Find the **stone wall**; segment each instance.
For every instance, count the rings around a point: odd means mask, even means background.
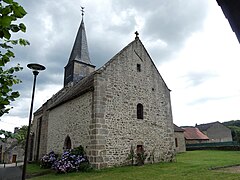
[[[186,145],[185,141],[184,134],[183,132],[174,132],[175,140],[175,148],[177,153],[181,152],[185,152],[186,150]]]
[[[47,153],[48,153],[47,150],[48,133],[48,117],[49,113],[47,109],[47,107],[45,104],[43,107],[43,115],[38,119],[41,120],[41,124],[40,124],[41,126],[39,130],[40,130],[40,140],[39,155],[39,159],[44,155]]]
[[[47,103],[44,103],[40,110],[35,113],[34,114],[34,118],[31,127],[31,137],[33,134],[33,146],[31,149],[32,143],[31,145],[31,140],[29,140],[28,151],[29,149],[28,158],[30,160],[38,161],[41,157],[47,153],[47,147],[48,135],[47,137],[48,129],[48,118]],[[31,156],[30,153],[32,153],[33,154]],[[32,152],[31,151],[32,148]]]
[[[96,127],[91,131],[96,137],[95,141],[96,145],[91,148],[93,153],[90,156],[91,162],[98,168],[109,166],[121,165],[127,163],[126,159],[132,145],[136,151],[137,145],[143,145],[144,150],[149,154],[154,152],[155,162],[164,161],[172,161],[174,154],[174,145],[173,126],[170,99],[170,92],[142,44],[140,41],[137,40],[130,44],[99,70],[95,77],[94,108],[95,112],[92,120],[96,122]],[[143,104],[144,119],[137,119],[137,103]],[[137,68],[140,64],[140,73]]]
[[[90,135],[89,128],[90,122],[92,118],[92,91],[90,91],[77,98],[67,102],[62,105],[56,107],[49,112],[48,125],[48,135],[47,152],[53,150],[57,153],[62,153],[64,146],[64,142],[67,136],[69,136],[71,140],[72,148],[82,145],[86,150],[90,140]]]
[[[204,132],[209,138],[209,142],[223,142],[232,141],[232,137],[231,130],[220,123],[215,123],[213,124],[212,124],[210,128],[208,128],[206,132]]]

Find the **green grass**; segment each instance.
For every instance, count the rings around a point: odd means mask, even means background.
[[[60,174],[62,175],[52,173],[44,176],[32,178],[34,180],[46,179],[49,180],[53,179],[64,180],[103,180],[142,180],[156,179],[171,180],[201,180],[228,180],[239,179],[240,174],[222,172],[210,170],[210,168],[240,164],[240,152],[236,151],[190,151],[185,153],[179,154],[177,156],[176,162],[170,163],[164,163],[150,164],[142,166],[129,166],[125,167],[111,168],[84,173],[78,173]]]
[[[38,164],[28,164],[27,167],[26,172],[27,170],[27,174],[33,176],[37,174],[48,174],[52,172],[52,170],[48,169],[44,169],[40,168],[40,165]]]

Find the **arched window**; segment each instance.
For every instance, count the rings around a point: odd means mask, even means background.
[[[69,136],[67,135],[66,139],[65,137],[64,148],[66,150],[70,150],[71,148],[71,140]]]
[[[138,105],[137,103],[137,119],[143,119],[143,105],[139,103]]]

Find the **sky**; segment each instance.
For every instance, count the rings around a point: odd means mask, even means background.
[[[98,69],[135,38],[135,30],[139,32],[139,36],[162,76],[171,91],[171,98],[173,121],[177,126],[190,126],[217,121],[221,122],[240,119],[239,109],[240,105],[240,83],[238,83],[240,60],[240,45],[221,9],[216,1],[202,0],[173,0],[169,1],[163,0],[87,0],[75,0],[69,1],[65,0],[53,1],[46,0],[30,1],[18,0],[28,13],[22,21],[27,27],[27,32],[13,35],[13,38],[25,38],[32,44],[27,47],[14,47],[15,58],[10,65],[20,64],[25,69],[17,74],[23,83],[14,86],[14,90],[18,90],[21,95],[12,105],[13,109],[7,114],[0,118],[0,129],[11,131],[16,127],[28,124],[29,113],[31,98],[33,76],[31,71],[26,67],[28,63],[39,63],[46,66],[46,70],[38,74],[34,105],[34,111],[50,98],[63,87],[64,66],[67,64],[81,19],[81,6],[85,7],[84,19],[91,61]]]

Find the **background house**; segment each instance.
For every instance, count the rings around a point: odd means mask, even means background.
[[[225,126],[221,123],[217,121],[218,122],[214,122],[205,124],[196,125],[197,128],[207,136],[208,136],[209,140],[209,142],[225,142],[232,141],[232,137],[231,130],[227,127]]]
[[[201,143],[205,143],[209,141],[209,138],[204,134],[197,128],[193,127],[187,127],[183,128],[184,130],[184,135],[186,144],[192,144]]]
[[[23,161],[24,157],[24,149],[19,145],[17,140],[13,138],[8,138],[5,143],[0,141],[0,162],[11,163],[20,162],[18,161]]]
[[[174,134],[175,144],[175,148],[177,153],[180,152],[185,152],[186,150],[186,145],[184,135],[184,130],[176,125],[174,123]]]

